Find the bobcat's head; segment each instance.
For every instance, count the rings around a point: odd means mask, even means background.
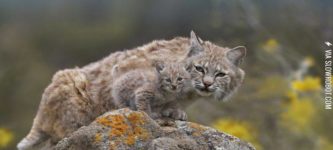
[[[212,96],[218,100],[225,100],[235,92],[242,83],[245,75],[244,71],[239,67],[240,64],[245,56],[246,52],[245,47],[241,46],[236,47],[231,49],[217,46],[208,41],[203,42],[200,38],[197,38],[193,31],[191,33],[191,44],[190,49],[188,55],[188,62],[191,67],[190,67],[189,71],[191,75],[191,79],[192,85],[198,94],[202,96]]]
[[[190,75],[187,71],[185,67],[185,64],[181,63],[177,63],[171,62],[169,63],[157,63],[155,64],[159,79],[160,87],[164,90],[168,92],[177,94],[181,94],[189,89],[190,85]]]

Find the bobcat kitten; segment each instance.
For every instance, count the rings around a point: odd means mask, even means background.
[[[173,63],[169,64],[157,64],[155,69],[137,69],[124,74],[117,79],[112,86],[112,95],[115,103],[118,108],[128,107],[134,110],[144,111],[154,119],[159,118],[163,114],[174,119],[181,120],[186,120],[187,116],[185,112],[179,109],[177,100],[185,93],[189,91],[190,87],[190,76],[185,67],[185,65],[178,63]]]

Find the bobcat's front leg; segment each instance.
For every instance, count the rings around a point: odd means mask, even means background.
[[[148,89],[144,88],[139,88],[135,93],[135,105],[137,110],[146,112],[151,118],[155,119],[160,117],[161,116],[157,113],[153,113],[151,109],[151,101],[154,100],[155,97],[154,92]]]
[[[187,120],[187,116],[186,112],[181,109],[179,103],[177,101],[173,101],[169,103],[164,107],[164,109],[162,111],[162,115],[166,117],[170,117],[176,120],[181,120],[185,121]]]

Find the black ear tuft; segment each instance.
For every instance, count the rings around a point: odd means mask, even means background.
[[[202,42],[199,41],[198,38],[194,32],[195,31],[191,31],[190,36],[190,49],[188,53],[188,57],[190,57],[196,55],[204,50],[204,49],[201,44]],[[202,41],[201,38],[200,40]]]
[[[246,55],[246,48],[243,46],[238,46],[228,51],[227,52],[227,57],[231,62],[237,66],[239,66],[242,62],[244,58]]]

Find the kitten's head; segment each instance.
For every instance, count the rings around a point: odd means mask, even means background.
[[[178,93],[186,92],[191,86],[190,75],[188,71],[187,73],[186,67],[184,63],[178,63],[170,62],[168,63],[157,63],[155,64],[157,72],[158,72],[159,82],[161,84],[161,88],[166,91],[172,93]]]
[[[203,42],[202,40],[197,38],[193,31],[191,33],[191,44],[190,49],[188,55],[188,62],[189,66],[191,66],[190,70],[191,78],[192,85],[199,95],[204,96],[214,96],[215,99],[220,100],[225,100],[233,94],[238,88],[242,84],[245,74],[243,70],[239,66],[244,58],[246,53],[245,47],[241,46],[236,47],[231,49],[227,48],[220,47],[211,43],[208,41]]]

